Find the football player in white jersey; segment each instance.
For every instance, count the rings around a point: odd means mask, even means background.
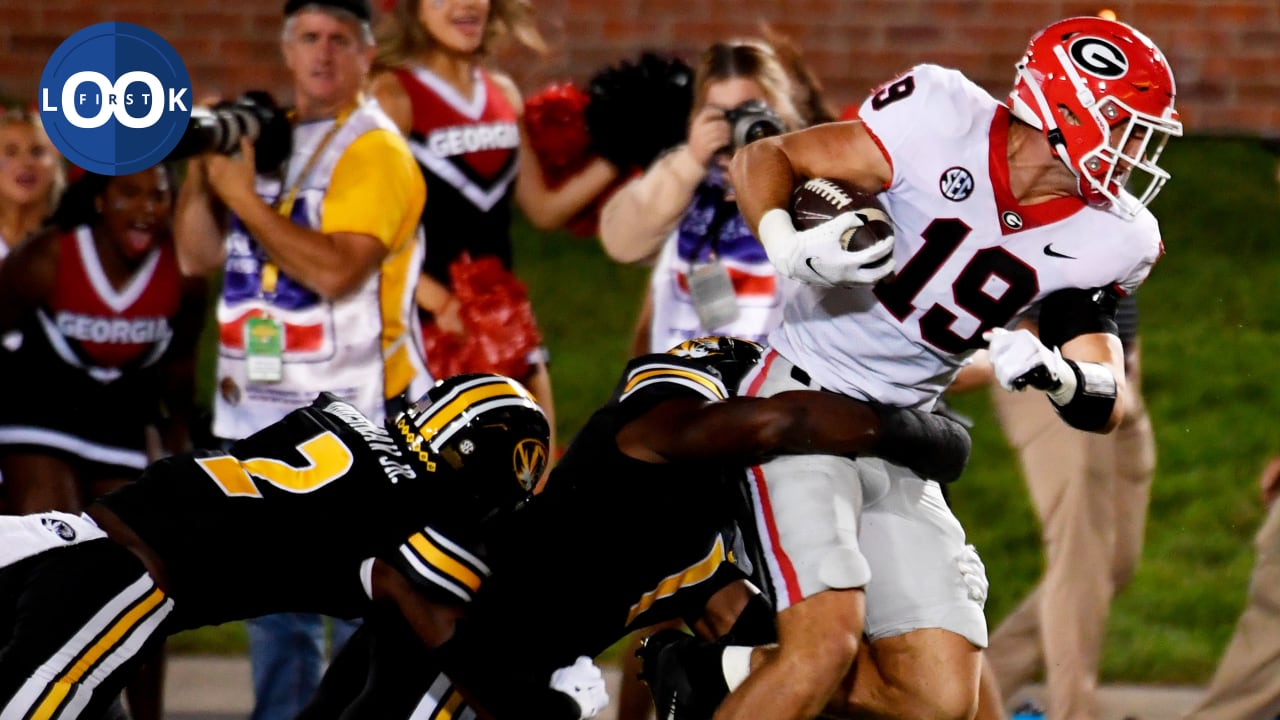
[[[1080,429],[1107,433],[1119,421],[1125,390],[1120,343],[1115,334],[1113,299],[1138,287],[1162,251],[1157,223],[1146,207],[1169,176],[1156,163],[1167,139],[1183,131],[1174,106],[1174,79],[1162,52],[1140,32],[1120,22],[1084,16],[1054,23],[1032,37],[1005,105],[956,71],[923,64],[882,85],[861,106],[858,118],[759,141],[737,153],[731,171],[740,207],[779,270],[808,284],[788,304],[765,365],[744,380],[743,392],[762,396],[807,386],[907,407],[930,408],[972,351],[988,345],[996,376],[1005,389],[1037,388],[1046,392],[1063,420]],[[969,718],[977,707],[982,648],[986,645],[985,572],[935,483],[882,460],[811,456],[780,458],[755,469],[753,479],[758,524],[778,602],[780,647],[775,653],[724,653],[725,675],[736,688],[715,717],[807,718],[816,716],[830,697],[860,711],[907,717]],[[845,252],[839,238],[862,221],[851,212],[804,232],[795,230],[788,210],[793,187],[812,177],[825,177],[877,193],[896,224],[896,238],[857,252]],[[1003,327],[1031,304],[1045,299],[1040,336]],[[842,683],[857,660],[857,682]],[[893,261],[869,269],[890,252]]]

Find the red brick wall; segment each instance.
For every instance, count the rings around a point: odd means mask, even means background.
[[[793,38],[827,86],[828,96],[837,107],[859,100],[871,86],[915,62],[928,61],[957,67],[995,93],[1002,94],[1012,79],[1012,67],[1031,32],[1056,19],[1109,7],[1152,37],[1167,52],[1179,82],[1179,106],[1191,132],[1280,135],[1280,2],[1273,0],[1105,0],[1094,2],[1037,0],[535,0],[539,21],[553,49],[546,59],[509,51],[499,58],[527,89],[553,79],[585,79],[593,69],[644,49],[671,50],[691,60],[708,41],[754,32],[762,19]],[[281,0],[0,0],[0,96],[34,99],[42,65],[61,40],[82,26],[111,19],[142,23],[166,37],[184,57],[196,85],[195,95],[234,94],[257,87],[285,93],[287,86],[278,58]]]

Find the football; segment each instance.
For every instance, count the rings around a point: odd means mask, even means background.
[[[812,178],[794,190],[792,197],[791,215],[795,229],[800,230],[810,229],[846,212],[854,212],[863,220],[863,226],[847,231],[841,238],[841,245],[846,251],[854,252],[864,249],[888,237],[892,237],[894,232],[892,222],[883,206],[875,196],[848,185],[824,178]],[[889,256],[867,267],[874,267],[888,260]]]

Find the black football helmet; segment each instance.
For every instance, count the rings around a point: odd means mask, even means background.
[[[470,494],[491,511],[503,512],[515,509],[529,498],[548,464],[550,428],[545,413],[526,388],[516,381],[497,374],[463,374],[440,381],[409,408],[391,421],[393,431],[403,438],[412,452],[431,469],[441,462],[463,474]]]
[[[726,336],[705,336],[683,342],[667,351],[667,354],[703,361],[720,375],[722,381],[729,393],[736,395],[739,384],[746,375],[763,357],[764,347],[750,340]]]

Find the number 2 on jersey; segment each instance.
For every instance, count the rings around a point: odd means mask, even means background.
[[[951,294],[957,306],[974,316],[980,323],[978,330],[968,337],[959,336],[951,327],[959,316],[937,302],[924,312],[919,321],[922,339],[949,353],[957,354],[986,345],[980,338],[986,330],[1006,325],[1039,291],[1038,277],[1034,269],[999,246],[979,250],[959,273],[951,287]],[[892,282],[876,284],[874,293],[884,306],[901,322],[913,312],[916,297],[972,230],[958,218],[933,220],[922,234],[925,243],[904,265]],[[988,283],[994,278],[1008,285],[998,298],[987,293]]]
[[[311,492],[341,477],[349,471],[355,459],[349,448],[332,432],[324,432],[298,445],[297,449],[307,463],[298,467],[274,458],[255,458],[240,460],[227,454],[195,460],[227,496],[263,497],[254,479],[261,479],[285,491],[296,493]]]

